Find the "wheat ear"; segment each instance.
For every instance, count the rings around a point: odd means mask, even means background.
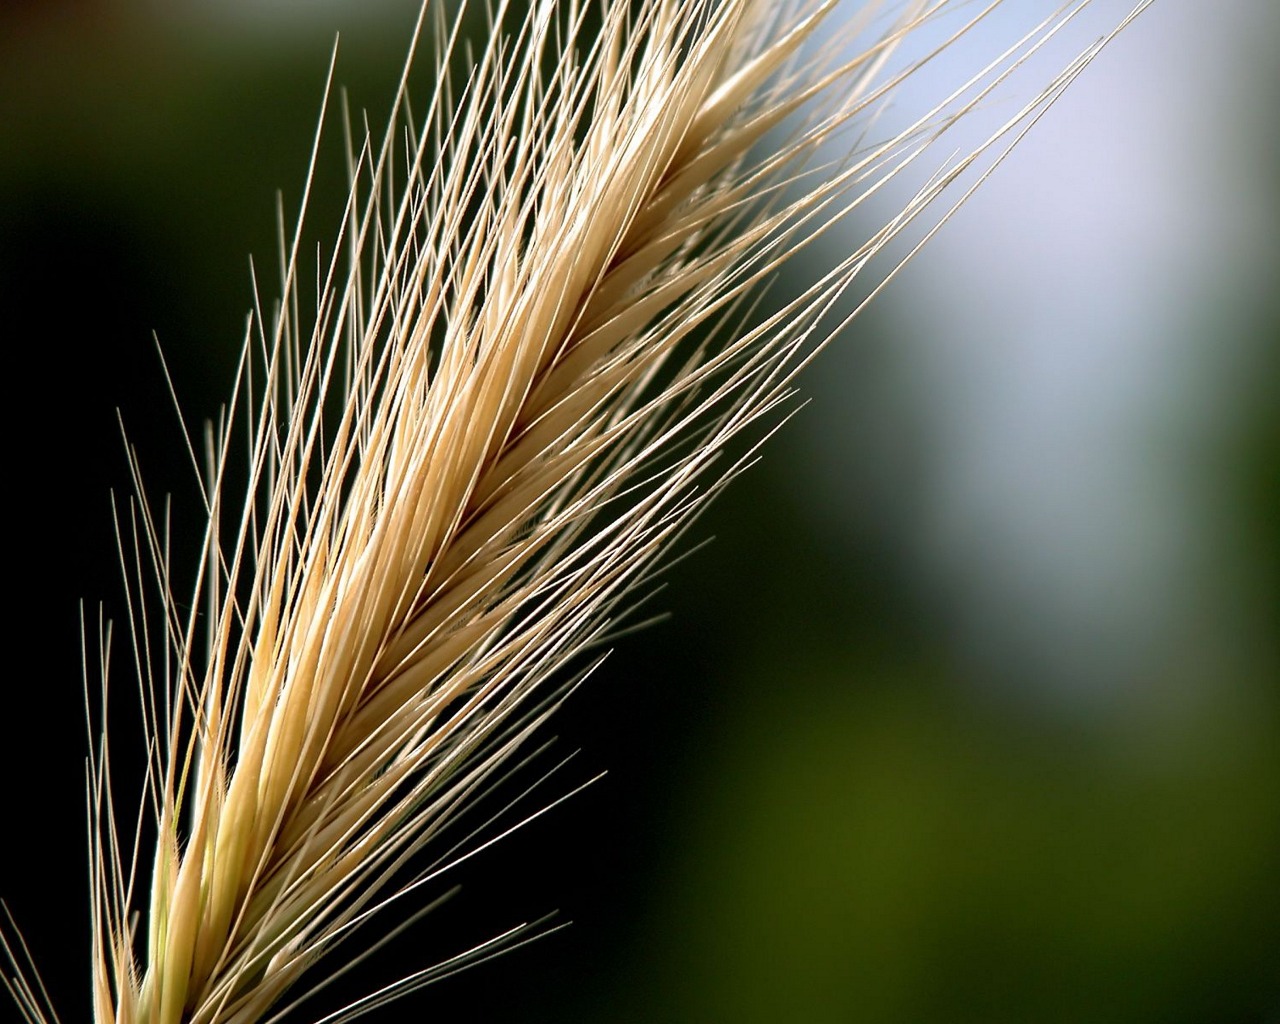
[[[133,830],[118,828],[105,734],[91,758],[93,989],[97,1024],[242,1024],[279,1017],[307,993],[293,988],[318,958],[362,930],[382,905],[436,871],[419,857],[535,730],[663,551],[745,459],[725,453],[788,398],[793,375],[833,333],[826,316],[869,260],[927,209],[984,150],[1013,142],[1098,51],[1091,47],[979,149],[932,175],[892,221],[781,310],[751,317],[746,302],[781,262],[908,165],[1085,4],[1061,9],[917,123],[879,144],[841,134],[915,69],[886,75],[890,52],[906,36],[956,3],[918,0],[887,19],[866,8],[876,39],[853,56],[841,49],[860,29],[820,35],[833,6],[744,0],[647,0],[641,4],[538,1],[517,21],[503,2],[488,12],[495,30],[457,78],[460,24],[437,22],[436,84],[420,120],[409,117],[407,67],[391,124],[380,142],[349,127],[351,187],[337,242],[309,300],[301,286],[301,223],[282,252],[283,301],[250,317],[239,384],[222,426],[209,432],[205,469],[208,528],[195,603],[170,593],[166,526],[143,500],[119,511],[121,545],[159,580],[159,613],[146,600],[143,572],[130,573],[130,626],[151,745],[142,818]],[[46,992],[19,976],[10,986],[30,1022],[55,1019]],[[437,968],[347,1009],[352,1015],[432,978]],[[154,827],[154,853],[139,849]]]

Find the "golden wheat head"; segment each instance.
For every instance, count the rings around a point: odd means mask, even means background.
[[[140,824],[115,809],[105,734],[91,757],[93,988],[97,1024],[246,1024],[278,1016],[306,993],[292,987],[328,951],[359,934],[382,906],[437,870],[419,856],[510,760],[576,678],[661,554],[740,464],[766,418],[788,397],[795,372],[833,333],[825,317],[871,257],[923,213],[982,151],[1015,140],[1097,51],[1087,51],[980,148],[931,176],[890,222],[784,307],[760,314],[749,301],[780,263],[912,162],[1084,4],[1060,10],[916,124],[876,143],[863,119],[916,67],[887,72],[898,42],[957,3],[917,0],[886,13],[867,3],[861,24],[827,30],[832,4],[751,0],[646,0],[636,4],[538,0],[519,18],[498,3],[487,44],[473,56],[460,45],[462,23],[425,10],[417,31],[436,39],[434,90],[410,107],[408,66],[390,125],[378,140],[346,121],[351,186],[338,237],[311,293],[300,289],[301,220],[281,259],[282,301],[251,316],[237,390],[203,457],[208,523],[196,600],[170,593],[166,529],[143,500],[119,511],[120,536],[148,571],[133,576],[129,616],[151,746]],[[55,1019],[47,993],[18,975],[10,986],[29,1022]],[[159,611],[136,581],[158,579]],[[427,981],[438,967],[403,980],[399,992]],[[996,3],[970,11],[957,36]]]

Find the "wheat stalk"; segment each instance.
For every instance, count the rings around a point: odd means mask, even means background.
[[[105,733],[90,760],[93,1007],[98,1024],[243,1024],[281,1016],[283,1000],[320,956],[358,933],[387,902],[435,877],[449,854],[424,867],[420,855],[471,804],[553,709],[661,554],[747,458],[738,450],[789,397],[795,372],[836,332],[825,318],[871,258],[933,206],[949,184],[989,148],[1013,143],[1098,51],[1092,46],[980,147],[933,174],[887,225],[784,307],[749,318],[749,300],[782,262],[909,165],[1085,5],[1059,10],[921,120],[881,143],[845,135],[919,65],[889,75],[889,55],[906,36],[956,4],[918,0],[885,19],[869,4],[864,23],[821,38],[833,4],[666,0],[600,6],[539,0],[518,20],[503,1],[492,11],[490,41],[458,71],[462,17],[436,17],[436,84],[420,117],[410,115],[407,65],[391,123],[379,142],[346,119],[351,187],[337,239],[309,300],[302,285],[302,221],[282,249],[282,302],[250,317],[237,389],[203,456],[208,525],[194,603],[171,593],[166,523],[140,498],[117,514],[130,591],[129,626],[151,745],[142,812],[132,829],[115,807]],[[520,929],[348,1008],[353,1015],[527,934]],[[19,971],[9,985],[29,1022],[56,1019],[48,994]],[[866,25],[877,25],[876,41],[851,55],[841,48]],[[952,39],[998,5],[974,11]],[[840,160],[823,162],[842,137]]]

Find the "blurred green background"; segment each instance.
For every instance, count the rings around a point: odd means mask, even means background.
[[[804,387],[814,400],[695,531],[716,541],[675,567],[659,603],[672,619],[626,640],[558,719],[559,751],[582,751],[563,774],[563,788],[607,769],[604,780],[458,871],[463,891],[350,986],[353,994],[557,908],[570,929],[434,986],[372,1019],[655,1022],[1116,1021],[1191,1024],[1280,1021],[1280,415],[1280,295],[1277,291],[1277,14],[1249,1],[1158,0],[944,233],[814,369]],[[82,727],[77,601],[121,615],[108,493],[128,491],[118,408],[155,494],[173,493],[176,562],[194,551],[199,507],[151,338],[159,336],[189,423],[215,415],[228,390],[250,298],[246,255],[273,266],[275,189],[294,215],[333,37],[342,32],[337,78],[377,124],[397,77],[415,2],[11,2],[0,8],[0,326],[8,362],[12,695],[2,726],[7,824],[0,893],[22,926],[66,1021],[87,1019]],[[123,734],[133,727],[124,664],[115,679]],[[1076,43],[1119,15],[1122,4],[1103,3]],[[888,122],[938,85],[925,76]],[[332,198],[343,173],[333,162],[320,186]],[[874,207],[850,232],[876,226]]]

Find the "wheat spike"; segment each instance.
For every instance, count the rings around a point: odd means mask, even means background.
[[[158,837],[152,853],[138,848],[147,827],[118,828],[105,735],[90,761],[94,1005],[97,1024],[243,1024],[275,1018],[305,972],[436,867],[418,868],[422,853],[537,730],[663,552],[746,459],[730,442],[754,437],[789,397],[795,372],[835,333],[825,318],[871,258],[927,211],[934,231],[950,212],[932,212],[949,184],[988,148],[1011,144],[1092,58],[1103,41],[1080,56],[983,146],[932,175],[898,215],[797,298],[764,315],[749,315],[751,298],[782,262],[923,154],[1017,65],[1085,6],[1064,7],[913,126],[880,143],[848,134],[912,71],[885,73],[897,43],[956,3],[918,0],[887,16],[867,4],[862,24],[824,35],[833,5],[737,0],[648,0],[639,4],[538,1],[519,19],[502,2],[488,12],[495,29],[460,74],[462,13],[447,26],[438,14],[435,88],[418,118],[410,114],[408,66],[390,125],[380,140],[347,122],[352,186],[338,236],[310,297],[304,287],[302,220],[282,251],[283,300],[250,317],[239,383],[223,422],[209,431],[203,463],[209,521],[196,602],[170,594],[165,522],[142,500],[118,510],[122,554],[154,571],[161,611],[147,602],[145,571],[130,572],[130,627],[152,746],[143,807]],[[54,1019],[47,993],[18,978],[13,991],[30,1022]],[[456,965],[445,963],[348,1009],[357,1014]],[[870,25],[876,40],[853,55],[842,47]],[[246,475],[245,498],[230,491]]]

